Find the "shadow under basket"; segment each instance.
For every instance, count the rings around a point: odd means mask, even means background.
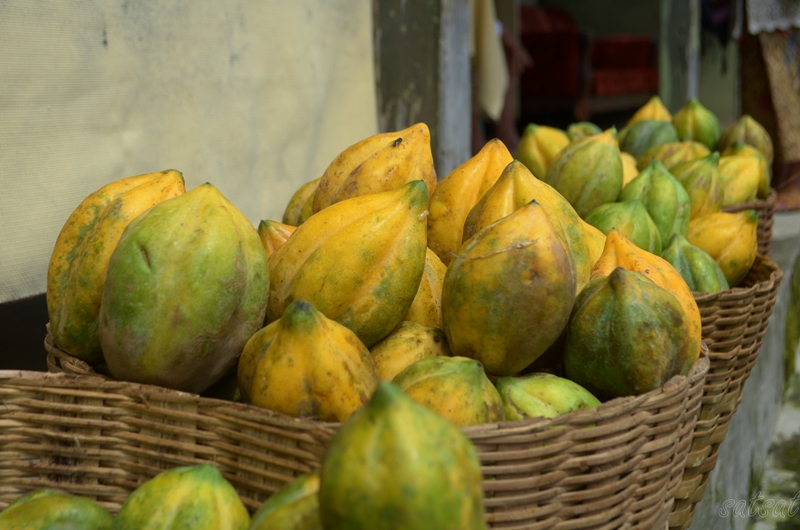
[[[771,247],[772,237],[772,229],[774,221],[773,217],[777,198],[777,192],[774,188],[770,188],[770,192],[767,198],[737,205],[724,207],[723,211],[729,213],[735,213],[750,209],[755,210],[758,216],[757,235],[758,254],[764,256],[768,256]]]
[[[252,512],[269,496],[295,476],[319,468],[326,444],[339,425],[293,418],[245,404],[207,398],[154,386],[124,382],[89,374],[0,372],[0,422],[4,427],[0,440],[0,461],[5,465],[0,480],[0,510],[19,495],[39,487],[56,487],[97,500],[111,511],[116,513],[129,492],[165,468],[208,462],[218,466]],[[482,467],[488,528],[521,529],[635,529],[664,528],[686,466],[709,365],[707,345],[702,344],[701,356],[686,376],[675,376],[662,387],[639,396],[614,399],[595,409],[576,411],[551,419],[542,418],[464,427],[463,432],[475,445]],[[52,369],[67,370],[88,368],[54,347],[48,335],[48,362]]]
[[[756,362],[775,302],[779,285],[783,275],[777,264],[766,257],[759,255],[741,286],[711,294],[693,293],[701,315],[703,341],[708,345],[710,366],[703,392],[702,405],[682,483],[676,495],[675,504],[669,517],[669,529],[688,529],[692,522],[697,504],[702,500],[710,475],[716,464],[720,446],[725,439],[730,421],[742,399],[743,387]]]

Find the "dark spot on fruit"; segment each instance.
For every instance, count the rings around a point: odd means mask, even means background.
[[[401,144],[402,140],[402,138],[397,138],[393,143],[393,147],[397,147]]]

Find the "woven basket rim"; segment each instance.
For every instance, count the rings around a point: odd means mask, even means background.
[[[763,266],[770,271],[769,275],[750,286],[744,287],[739,286],[719,291],[715,293],[707,293],[692,291],[693,296],[697,302],[702,302],[707,303],[719,298],[736,297],[742,297],[746,296],[751,292],[762,290],[766,286],[771,286],[782,279],[783,273],[778,264],[768,257],[758,254],[751,269],[755,268],[756,264],[763,263]]]
[[[777,190],[771,186],[768,196],[764,199],[759,199],[744,203],[723,207],[722,211],[728,213],[734,213],[750,209],[754,209],[756,210],[774,208],[777,198]]]

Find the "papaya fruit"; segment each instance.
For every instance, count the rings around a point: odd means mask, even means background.
[[[400,372],[392,381],[396,385],[413,400],[440,415],[459,426],[464,426],[503,421],[503,405],[497,390],[487,376],[480,362],[472,359],[461,357],[433,356],[415,362]]]
[[[298,226],[305,220],[302,216],[304,208],[311,209],[310,201],[313,201],[313,197],[322,177],[312,180],[304,184],[299,188],[295,192],[290,199],[284,212],[282,219],[282,224],[293,226]],[[310,215],[310,211],[305,216],[306,219]]]
[[[500,140],[494,139],[487,142],[477,154],[459,166],[439,182],[429,202],[428,229],[428,247],[433,250],[444,264],[448,265],[461,244],[464,223],[470,210],[495,183],[505,168],[514,159]]]
[[[494,222],[510,214],[518,208],[535,200],[543,207],[553,227],[561,238],[567,241],[572,253],[578,280],[577,289],[581,288],[588,280],[592,265],[589,258],[585,232],[581,227],[581,219],[569,203],[555,190],[546,183],[535,178],[525,166],[518,161],[514,161],[506,167],[498,180],[472,209],[466,219],[463,230],[463,236],[465,242],[482,229]]]
[[[678,112],[673,116],[672,123],[680,140],[691,140],[699,142],[706,146],[710,150],[715,149],[721,134],[721,130],[719,121],[716,115],[704,106],[695,98],[690,98]]]
[[[756,159],[758,168],[757,171],[759,176],[756,196],[761,199],[765,199],[769,195],[771,183],[771,177],[770,168],[764,155],[757,149],[747,144],[737,142],[723,150],[720,157],[737,156],[742,156]]]
[[[608,130],[602,134],[588,137],[570,144],[557,154],[548,168],[544,181],[555,189],[571,204],[578,215],[583,217],[599,205],[616,201],[622,188],[623,180],[622,163],[613,130]]]
[[[587,223],[597,228],[607,235],[612,229],[616,230],[630,241],[642,249],[655,254],[660,254],[662,246],[659,229],[650,217],[643,203],[638,198],[626,201],[604,204],[594,209],[585,219]]]
[[[721,156],[718,167],[723,196],[722,207],[737,205],[755,200],[758,190],[761,177],[758,158],[747,156]]]
[[[620,150],[629,154],[638,159],[650,148],[656,146],[679,141],[677,132],[671,123],[666,121],[652,120],[642,120],[625,127],[619,134],[619,146]]]
[[[659,96],[655,95],[650,98],[646,104],[639,108],[629,120],[626,126],[630,126],[640,121],[647,120],[657,120],[671,122],[672,116],[663,103]]]
[[[98,321],[102,294],[110,257],[128,224],[153,205],[185,193],[183,174],[173,169],[130,178],[105,186],[85,199],[71,215],[57,239],[48,268],[47,300],[51,331],[55,345],[76,357],[92,364],[99,364],[102,360]]]
[[[155,205],[128,225],[110,259],[100,307],[99,331],[103,356],[110,372],[116,379],[157,385],[200,394],[233,369],[246,341],[263,325],[267,301],[268,271],[266,253],[255,228],[212,184],[204,184],[185,194]]]
[[[140,486],[129,495],[116,517],[114,523],[114,530],[172,529],[189,528],[196,530],[247,530],[250,523],[250,515],[235,490],[216,467],[209,464],[201,464],[194,466],[176,467],[162,472]]]
[[[570,138],[563,130],[551,127],[531,123],[526,126],[520,139],[516,153],[516,159],[526,166],[536,178],[543,179],[552,161],[558,153],[570,143]]]
[[[486,530],[480,462],[471,443],[456,425],[413,401],[392,383],[381,382],[367,405],[351,417],[335,434],[329,443],[322,462],[320,475],[319,504],[322,523],[325,530]]]
[[[244,347],[239,365],[238,380],[242,398],[247,403],[295,417],[304,417],[333,422],[343,421],[366,403],[377,385],[378,377],[370,352],[351,330],[327,318],[306,301],[296,300],[289,305],[281,318],[253,335]]]
[[[269,220],[262,220],[259,224],[257,231],[266,252],[267,257],[271,256],[277,249],[281,245],[289,238],[296,228],[295,226],[284,224]]]
[[[396,190],[347,199],[311,216],[269,259],[270,277],[267,322],[277,320],[292,301],[300,299],[306,300],[327,317],[351,329],[367,347],[371,347],[390,333],[406,315],[418,291],[425,266],[426,248],[426,234],[427,186],[417,179]]]
[[[452,355],[479,360],[489,375],[513,375],[532,363],[557,339],[566,325],[576,292],[576,275],[573,256],[568,243],[560,237],[542,206],[533,201],[483,229],[466,242],[448,268],[445,278],[442,300],[444,329]]]
[[[688,318],[675,297],[642,274],[618,267],[610,275],[598,277],[591,281],[577,298],[567,332],[564,360],[566,377],[580,385],[602,401],[624,396],[639,395],[663,386],[673,376],[687,373],[696,359],[692,352]]]
[[[677,165],[670,170],[673,176],[682,184],[690,199],[690,219],[721,211],[724,194],[720,180],[718,167],[719,163],[719,152],[714,152],[704,157],[688,161]]]
[[[571,380],[548,373],[534,373],[516,377],[501,377],[497,379],[496,385],[501,398],[506,421],[516,421],[528,418],[540,417],[551,418],[573,411],[594,408],[600,405],[600,401],[587,390]]]
[[[365,195],[396,190],[413,181],[418,180],[422,181],[427,189],[426,201],[433,194],[438,182],[431,152],[429,128],[423,123],[417,123],[401,131],[376,134],[360,141],[346,149],[333,160],[322,176],[314,194],[312,215],[340,201]]]
[[[314,473],[300,476],[290,482],[266,500],[253,516],[248,530],[323,530],[319,514],[318,492],[320,479],[318,473]]]
[[[581,225],[582,223],[586,239],[587,247],[592,271],[602,255],[606,240],[606,235],[601,232],[601,231],[582,220]]]
[[[585,137],[603,133],[601,128],[595,124],[590,122],[579,122],[570,124],[566,132],[571,143]]]
[[[592,272],[591,279],[609,275],[618,267],[643,274],[657,285],[665,289],[677,299],[687,316],[688,330],[688,335],[691,345],[690,365],[700,356],[702,324],[699,309],[690,288],[677,270],[664,259],[656,255],[641,249],[628,240],[616,230],[612,230],[607,237],[603,253]]]
[[[440,328],[427,327],[408,321],[404,321],[388,336],[371,349],[372,357],[379,379],[385,381],[391,381],[403,370],[417,361],[431,357],[442,356],[450,356],[450,352],[444,332]]]
[[[627,186],[623,189],[618,200],[627,201],[638,199],[643,203],[650,217],[658,228],[661,238],[662,246],[675,233],[686,234],[691,211],[689,195],[683,187],[662,164],[659,160],[654,160]]]
[[[626,187],[628,183],[632,181],[639,173],[636,160],[630,153],[620,152],[623,170],[623,183],[622,190]]]
[[[679,273],[693,292],[713,293],[730,288],[723,272],[714,259],[708,253],[693,245],[682,234],[676,233],[671,238],[660,256],[671,264]]]
[[[646,151],[637,160],[637,167],[641,171],[654,160],[660,160],[670,172],[677,165],[690,160],[704,157],[710,154],[710,150],[704,145],[695,141],[687,140],[678,142],[663,144],[652,147]]]
[[[758,150],[765,158],[768,166],[771,166],[774,158],[774,149],[772,140],[769,134],[762,125],[748,114],[744,114],[737,120],[726,128],[722,132],[717,145],[717,150],[723,151],[738,142],[746,144],[751,146]]]
[[[429,247],[426,251],[424,271],[416,294],[408,311],[402,321],[412,321],[428,327],[442,327],[441,295],[445,274],[447,268]]]
[[[756,258],[758,244],[757,237],[758,217],[755,210],[750,209],[735,213],[719,212],[695,219],[690,221],[687,240],[710,255],[716,262],[722,270],[730,286],[737,287],[748,273]]]
[[[0,529],[9,530],[111,530],[113,523],[113,518],[108,512],[95,502],[87,498],[72,495],[57,489],[42,488],[21,496],[8,505],[6,509],[0,512]]]

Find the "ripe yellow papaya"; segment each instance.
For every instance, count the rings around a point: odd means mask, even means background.
[[[253,516],[249,530],[323,530],[320,519],[318,498],[319,484],[319,473],[314,473],[300,476],[286,485],[267,499]]]
[[[624,152],[620,152],[623,170],[623,182],[622,189],[624,190],[628,183],[632,181],[639,173],[636,160],[631,154]]]
[[[266,252],[268,259],[292,234],[297,227],[285,224],[269,220],[262,220],[259,224],[257,231]]]
[[[433,250],[445,265],[449,264],[453,255],[461,245],[464,223],[469,212],[478,201],[495,183],[504,169],[513,159],[504,144],[500,140],[494,139],[486,143],[477,154],[455,169],[439,182],[429,202],[428,229],[428,247]]]
[[[516,377],[498,377],[496,384],[503,404],[505,421],[515,421],[537,417],[552,418],[568,412],[598,407],[601,402],[587,390],[571,380],[547,373],[535,373]]]
[[[758,184],[757,197],[764,200],[769,195],[771,183],[771,176],[770,169],[766,157],[757,149],[747,144],[736,142],[724,150],[721,154],[722,157],[735,156],[742,156],[754,158],[757,162],[759,179]]]
[[[424,270],[418,290],[407,313],[403,318],[403,321],[412,321],[424,326],[442,328],[442,320],[441,297],[445,273],[447,268],[429,247],[426,253]]]
[[[416,180],[396,190],[346,199],[312,216],[269,258],[270,278],[267,322],[277,320],[293,300],[305,299],[323,314],[353,330],[367,347],[371,347],[391,332],[407,313],[417,293],[424,270],[426,251],[426,229],[427,189],[424,181]]]
[[[690,140],[663,144],[652,147],[646,151],[637,160],[637,167],[641,171],[646,167],[654,160],[660,160],[667,169],[671,171],[677,165],[690,160],[704,157],[710,154],[710,150],[704,145],[698,142]]]
[[[590,268],[590,275],[591,277],[591,272],[602,255],[606,240],[606,235],[596,228],[581,220],[581,224],[584,230],[589,257]]]
[[[710,255],[721,268],[730,286],[737,287],[747,274],[755,261],[758,244],[757,237],[758,217],[754,209],[734,213],[719,212],[695,219],[690,222],[687,237],[688,241]]]
[[[571,142],[565,131],[551,127],[533,124],[529,124],[524,130],[516,151],[516,159],[526,166],[537,179],[544,179],[550,164],[557,154]]]
[[[771,166],[774,158],[774,148],[770,135],[762,125],[749,115],[744,114],[737,121],[725,128],[720,137],[716,149],[722,151],[727,149],[737,142],[740,142],[751,146],[758,150],[765,158],[768,166]]]
[[[418,123],[402,131],[377,134],[360,141],[347,148],[334,159],[322,176],[313,198],[312,215],[342,200],[370,194],[395,190],[414,180],[421,180],[427,186],[427,198],[432,195],[437,185],[437,179],[431,152],[429,128],[423,123]]]
[[[314,195],[321,179],[322,178],[318,178],[306,183],[296,190],[288,203],[282,218],[282,223],[291,226],[299,226],[305,219],[302,217],[304,208],[310,210]],[[305,218],[311,215],[309,211]]]
[[[638,109],[630,119],[627,124],[629,126],[644,120],[655,120],[671,122],[672,116],[658,96],[654,95],[649,99],[647,103]]]
[[[154,205],[185,193],[183,174],[174,170],[169,170],[133,178],[127,182],[105,187],[88,198],[73,214],[58,239],[51,260],[48,275],[48,309],[53,340],[58,347],[74,356],[91,363],[99,363],[102,359],[98,321],[103,290],[110,258],[125,229],[134,219]],[[114,198],[104,203],[101,197],[110,198]],[[138,185],[126,186],[136,181]],[[119,194],[113,190],[123,190]]]
[[[755,200],[758,190],[761,176],[758,158],[747,156],[722,156],[719,160],[719,169],[720,183],[723,193],[722,207],[737,205]]]
[[[438,356],[450,356],[450,352],[444,332],[440,328],[427,327],[408,321],[404,321],[388,336],[371,349],[372,357],[379,378],[384,381],[392,381],[396,375],[412,364],[422,359]]]
[[[718,169],[719,161],[719,152],[714,152],[704,157],[687,161],[673,167],[670,172],[683,186],[689,196],[690,202],[690,220],[695,218],[721,211],[724,197]]]

